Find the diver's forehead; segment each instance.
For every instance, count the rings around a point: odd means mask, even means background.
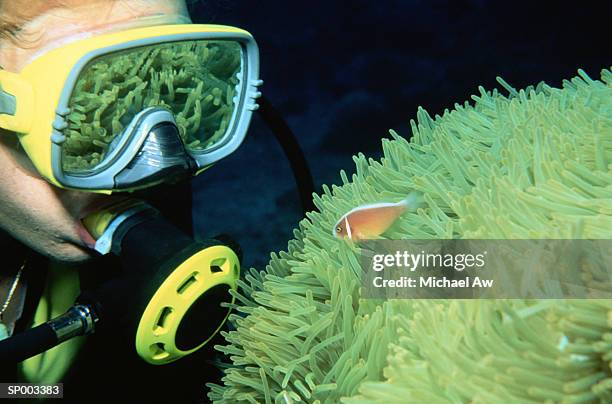
[[[14,22],[14,31],[17,35],[14,39],[3,38],[0,42],[0,64],[9,71],[18,72],[35,58],[53,49],[69,43],[104,33],[139,27],[164,24],[190,23],[185,0],[95,0],[91,1],[75,0],[35,0],[27,2],[0,0],[0,12],[4,20]]]
[[[186,13],[186,7],[185,0],[0,0],[0,11],[2,18],[8,21],[21,21],[26,23],[44,15],[48,15],[59,18],[68,18],[72,13],[81,15],[90,10],[92,15],[97,15],[97,21],[106,19],[117,13],[128,13],[133,16],[142,15],[149,15],[153,13]],[[101,14],[105,10],[108,14]]]

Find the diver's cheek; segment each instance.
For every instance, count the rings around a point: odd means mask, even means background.
[[[55,195],[55,197],[61,204],[69,215],[75,219],[80,219],[80,216],[87,207],[93,205],[98,201],[108,198],[109,196],[92,193],[72,190],[68,190],[52,187],[52,191]]]
[[[84,205],[90,203],[97,195],[77,194],[60,190],[47,182],[21,164],[21,155],[11,142],[0,142],[0,211],[0,227],[29,247],[51,258],[64,261],[77,262],[90,258],[91,254],[87,244],[92,242],[85,235],[80,233],[82,225],[78,214]]]

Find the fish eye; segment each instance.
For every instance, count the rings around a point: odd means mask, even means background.
[[[341,232],[342,231],[342,227],[341,226],[337,226],[336,228],[336,232]]]

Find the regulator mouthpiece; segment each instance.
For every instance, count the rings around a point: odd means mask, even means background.
[[[100,318],[100,326],[121,323],[128,326],[131,331],[136,350],[140,357],[151,364],[163,364],[172,362],[200,349],[217,333],[229,315],[229,304],[234,301],[228,290],[237,288],[240,266],[237,248],[226,240],[211,239],[203,241],[195,241],[168,222],[152,207],[140,201],[128,200],[84,220],[86,225],[97,240],[95,249],[102,254],[112,252],[120,257],[124,270],[123,277],[109,282],[94,292],[85,293],[79,298],[79,302],[92,305]]]

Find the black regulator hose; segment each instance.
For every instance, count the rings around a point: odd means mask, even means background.
[[[52,327],[49,324],[45,323],[41,325],[27,330],[15,336],[9,337],[0,342],[0,363],[18,363],[47,350],[57,345],[58,343],[57,337]]]
[[[268,99],[263,96],[258,99],[259,109],[257,110],[259,114],[271,131],[282,148],[288,159],[295,179],[300,197],[301,203],[304,213],[316,209],[311,195],[315,192],[313,178],[306,159],[293,132],[282,116],[272,105]]]
[[[0,364],[9,363],[18,363],[48,350],[73,337],[86,334],[92,331],[97,320],[97,316],[91,311],[89,307],[81,305],[77,305],[72,307],[63,315],[40,325],[24,331],[0,341]]]

